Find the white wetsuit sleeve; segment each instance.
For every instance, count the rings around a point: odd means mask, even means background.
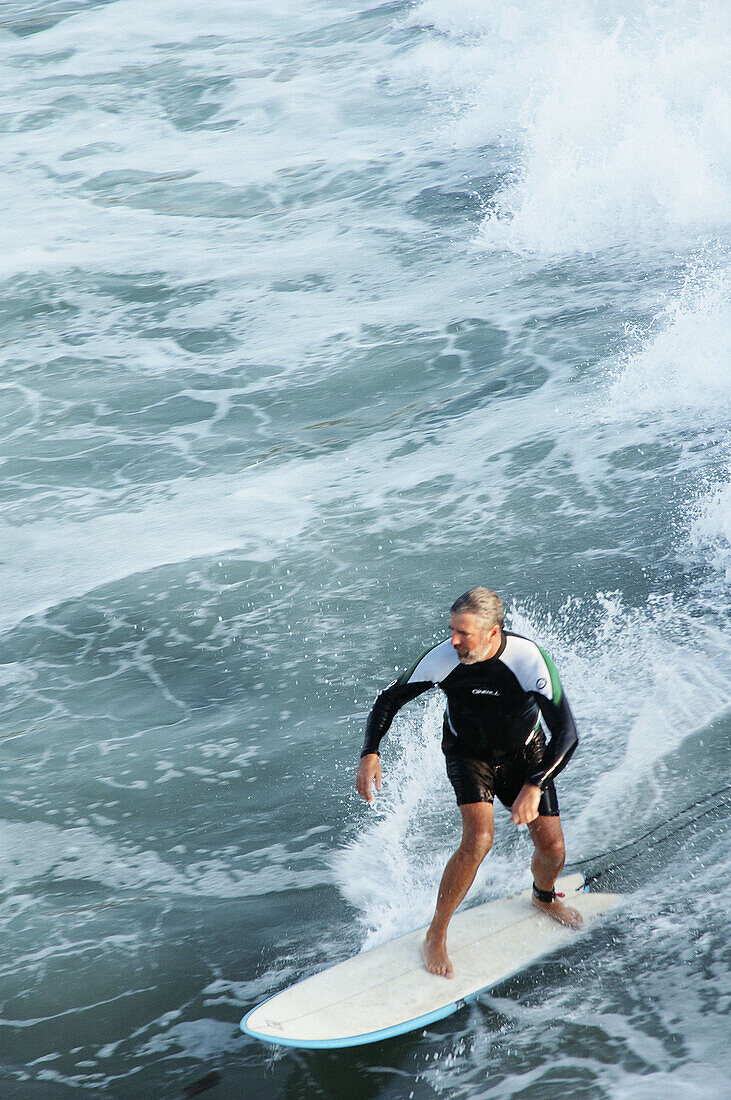
[[[364,742],[360,756],[376,752],[383,737],[388,730],[398,710],[409,701],[438,684],[459,664],[459,659],[449,639],[428,650],[401,676],[381,692],[374,703],[367,722]]]

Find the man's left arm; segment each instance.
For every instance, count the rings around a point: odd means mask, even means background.
[[[517,825],[529,824],[538,817],[538,807],[544,786],[566,766],[578,743],[578,737],[572,713],[565,695],[562,690],[559,698],[548,699],[545,695],[536,693],[536,698],[542,715],[551,733],[551,737],[539,765],[526,779],[523,787],[511,809],[512,821]]]
[[[529,777],[526,782],[541,789],[561,772],[569,761],[578,744],[578,736],[573,716],[567,699],[556,676],[558,690],[550,700],[543,693],[536,693],[536,700],[551,736],[539,765]]]

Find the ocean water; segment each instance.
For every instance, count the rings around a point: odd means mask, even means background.
[[[0,11],[2,172],[0,479],[0,1097],[247,1097],[696,1100],[731,1096],[728,941],[731,519],[730,12],[723,0],[426,1],[326,0],[199,4],[181,0],[6,0]],[[326,1053],[270,1049],[238,1033],[240,1016],[286,984],[428,920],[442,866],[458,839],[458,818],[439,752],[440,700],[427,698],[402,711],[384,745],[385,790],[370,808],[352,790],[363,724],[375,693],[443,632],[454,596],[479,582],[503,593],[512,624],[552,650],[577,717],[582,746],[558,784],[571,864],[626,843],[665,821],[685,824],[604,881],[626,897],[611,920],[444,1022],[381,1045]],[[497,840],[469,898],[483,901],[528,884],[529,842],[497,811]]]

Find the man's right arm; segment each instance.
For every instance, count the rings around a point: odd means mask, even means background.
[[[433,686],[432,682],[403,683],[405,676],[390,685],[380,693],[375,702],[368,719],[360,763],[356,778],[356,790],[368,802],[373,801],[373,784],[379,792],[381,788],[382,771],[378,751],[381,740],[389,728],[397,711],[406,703]]]
[[[373,783],[379,791],[381,783],[381,768],[378,751],[381,740],[389,728],[395,715],[403,705],[441,682],[459,661],[450,642],[446,640],[427,650],[412,667],[379,694],[368,718],[356,784],[357,791],[369,802],[373,799]]]
[[[395,681],[380,693],[373,706],[366,725],[365,738],[360,757],[377,752],[382,739],[390,727],[398,710],[407,703],[433,686],[433,682],[411,682],[403,683],[403,678]]]

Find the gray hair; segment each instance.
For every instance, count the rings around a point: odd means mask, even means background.
[[[504,621],[504,609],[500,597],[493,591],[484,587],[475,587],[460,595],[450,608],[451,613],[469,613],[480,617],[488,628],[498,625],[502,628]]]

